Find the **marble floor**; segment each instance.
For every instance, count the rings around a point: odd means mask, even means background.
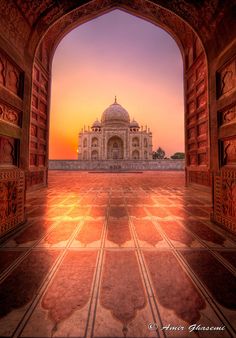
[[[234,237],[210,222],[211,201],[209,193],[191,188],[184,187],[184,172],[105,173],[65,172],[50,171],[49,176],[49,187],[30,192],[27,196],[27,223],[20,231],[1,244],[0,255],[0,337],[131,337],[135,338],[148,337],[236,337],[236,247]]]

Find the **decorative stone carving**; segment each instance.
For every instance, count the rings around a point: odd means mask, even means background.
[[[3,136],[0,136],[0,165],[3,166],[11,166],[16,164],[16,140],[12,138]]]
[[[11,70],[9,70],[7,74],[7,80],[8,88],[12,91],[17,94],[19,90],[19,74],[17,74],[17,72],[13,69]]]
[[[197,163],[196,154],[189,154],[189,165],[197,165]]]
[[[0,55],[0,84],[4,86],[5,86],[5,66],[3,61]]]
[[[204,140],[205,141],[198,142],[198,148],[206,147],[207,146],[207,142]]]
[[[23,14],[25,12],[20,10],[15,1],[2,0],[0,3],[0,22],[1,20],[0,31],[1,35],[9,42],[20,52],[23,54],[23,51],[29,36],[30,32],[30,26]],[[30,1],[33,3],[35,1]]]
[[[207,101],[206,96],[206,92],[203,93],[197,97],[197,108],[200,108],[204,106],[204,104],[205,106]]]
[[[236,181],[232,179],[223,179],[222,182],[222,211],[224,215],[229,217],[236,218]]]
[[[39,184],[44,184],[46,180],[46,172],[45,170],[41,168],[41,170],[33,171],[34,170],[26,172],[26,183],[27,187],[31,187],[31,186]]]
[[[236,139],[233,139],[229,140],[223,141],[223,164],[226,165],[236,165]]]
[[[32,105],[36,108],[38,108],[38,98],[34,95],[32,95]]]
[[[13,64],[9,58],[0,51],[0,84],[2,85],[14,93],[19,96],[21,95],[20,90],[21,85],[20,81],[21,77],[21,73],[20,69]]]
[[[188,106],[188,113],[191,114],[195,111],[196,107],[195,109],[195,102],[193,101],[189,103]]]
[[[196,89],[198,93],[203,92],[205,89],[205,81],[204,80],[200,82],[196,87]]]
[[[227,64],[218,72],[219,76],[219,89],[218,87],[219,96],[221,96],[229,92],[233,89],[236,88],[236,58],[234,58],[231,62]]]
[[[30,165],[33,166],[37,166],[38,162],[37,164],[37,154],[36,153],[32,153],[32,149],[31,151],[30,158]]]
[[[37,126],[31,123],[31,135],[35,137],[37,137]]]
[[[194,116],[189,117],[187,120],[188,125],[190,126],[191,124],[191,126],[195,125],[196,121],[196,115],[192,115]]]
[[[189,182],[203,185],[207,186],[211,186],[211,176],[209,171],[205,171],[205,170],[203,171],[188,171]]]
[[[213,216],[214,220],[226,227],[228,229],[235,233],[236,231],[236,169],[224,169],[215,175],[214,180],[214,207]]]
[[[19,111],[0,101],[0,120],[4,120],[6,122],[11,123],[18,126],[21,126],[21,118],[22,112]]]
[[[236,106],[234,105],[233,107],[229,108],[226,110],[222,112],[221,113],[221,124],[224,125],[232,122],[236,122]]]
[[[197,114],[197,119],[199,120],[208,118],[207,117],[207,111],[204,109],[205,110],[201,111]]]
[[[188,150],[192,150],[196,148],[196,147],[195,143],[191,143],[189,144],[188,145]]]
[[[25,218],[24,211],[24,194],[25,188],[24,171],[17,168],[13,169],[0,169],[0,236],[4,235],[10,230],[14,228],[20,224],[24,222]]]
[[[42,167],[46,165],[47,145],[41,143],[46,143],[47,135],[47,110],[48,88],[48,75],[40,61],[41,55],[38,55],[35,62],[34,66],[33,77],[33,92],[31,108],[31,130],[30,137],[31,135],[30,146],[30,165],[34,167],[38,166]],[[41,180],[38,178],[34,174],[28,184],[37,184]],[[43,52],[39,50],[38,53]]]
[[[206,65],[203,63],[197,68],[196,73],[196,78],[197,80],[205,78],[206,74]]]
[[[197,56],[196,50],[195,53],[195,58],[190,68],[186,72],[186,79],[185,79],[187,91],[186,93],[187,105],[186,114],[187,128],[189,128],[187,133],[188,139],[188,143],[191,143],[192,146],[187,148],[187,153],[186,155],[189,160],[189,165],[208,165],[208,134],[208,119],[209,117],[207,103],[208,98],[207,93],[207,80],[206,61],[205,56],[203,52]],[[197,149],[196,150],[199,154],[196,159],[191,153],[188,157],[188,152],[193,149]],[[198,139],[199,135],[201,138],[201,144]]]
[[[32,1],[28,0],[23,0],[25,1],[20,0],[16,0],[17,5],[21,8],[23,13],[24,13],[24,16],[30,24],[32,26],[40,14],[44,12],[47,8],[52,6],[55,2],[56,1],[50,0],[43,0],[45,1],[37,0]]]
[[[195,138],[195,128],[192,128],[188,130],[188,138],[190,139]]]
[[[197,133],[199,135],[197,136],[202,135],[207,133],[207,125],[204,121],[204,123],[199,124],[197,128]]]
[[[194,88],[195,82],[195,75],[194,74],[190,75],[190,76],[187,81],[187,89],[188,91]]]
[[[198,154],[198,164],[201,165],[205,165],[206,164],[207,154],[205,153],[202,153]]]

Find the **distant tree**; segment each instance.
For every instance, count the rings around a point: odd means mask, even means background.
[[[185,153],[181,152],[176,152],[175,154],[171,156],[171,159],[184,159],[185,157]]]
[[[160,147],[156,150],[158,151],[154,151],[153,154],[153,159],[164,159],[165,157],[165,151]]]

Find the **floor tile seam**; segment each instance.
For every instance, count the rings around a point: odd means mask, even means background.
[[[160,232],[161,234],[166,240],[172,248],[172,252],[183,269],[195,286],[196,288],[200,293],[203,298],[208,304],[217,317],[225,326],[233,338],[234,336],[234,329],[229,321],[221,309],[219,304],[215,301],[213,296],[191,267],[184,259],[179,251],[174,246],[162,229],[160,228]],[[159,230],[156,220],[153,221],[157,230]]]
[[[94,278],[93,282],[92,291],[90,299],[89,309],[87,319],[84,335],[85,338],[88,338],[93,337],[96,318],[96,313],[99,294],[102,276],[102,272],[104,263],[105,247],[105,243],[108,229],[108,225],[107,224],[109,216],[110,196],[109,197],[108,203],[106,211],[106,215],[103,226],[103,230],[101,238],[101,242],[98,254],[98,257],[96,267],[94,274]]]
[[[213,222],[209,219],[208,219],[204,221],[204,225],[205,224],[211,229],[217,233],[224,237],[229,241],[236,246],[236,237],[235,235],[228,232],[223,228],[220,228],[217,224],[211,223]]]
[[[44,235],[37,240],[35,242],[31,247],[20,247],[21,248],[26,248],[25,253],[19,257],[6,269],[0,274],[0,283],[2,283],[15,268],[20,265],[21,262],[27,257],[28,257],[31,252],[37,247],[41,240],[47,236],[47,235],[53,231],[53,229],[57,227],[58,223],[60,223],[60,220],[58,220],[53,223],[45,233]],[[19,247],[13,247],[16,249]],[[16,251],[18,250],[14,250]],[[10,247],[9,248],[10,250]]]
[[[49,204],[41,204],[36,206],[32,209],[32,213],[33,212],[39,208],[39,207],[43,206],[47,206]],[[51,208],[50,207],[50,211],[51,211],[57,208],[59,206],[56,205],[54,206]],[[26,212],[28,216],[29,218],[31,213],[31,212],[28,213]]]
[[[236,275],[236,271],[235,267],[217,253],[214,251],[217,249],[219,249],[222,247],[216,246],[214,248],[210,246],[205,240],[201,239],[198,235],[191,231],[191,229],[187,228],[180,220],[176,220],[177,223],[186,231],[192,236],[199,241],[200,244],[210,252],[213,256],[217,258],[217,260],[221,262],[223,266],[229,270],[235,277]],[[192,246],[192,249],[197,250],[197,248],[193,248]]]
[[[50,286],[52,281],[61,265],[68,251],[69,245],[70,247],[70,242],[72,242],[74,238],[77,234],[79,230],[82,225],[82,222],[80,222],[79,226],[75,228],[67,244],[64,248],[61,249],[61,253],[60,253],[47,274],[43,280],[35,296],[32,300],[27,308],[27,309],[19,322],[12,335],[12,338],[15,338],[20,336],[31,317],[35,309],[44,295],[46,291]]]
[[[158,324],[158,327],[162,327],[163,325],[159,309],[156,300],[155,295],[151,281],[143,255],[141,248],[140,248],[134,225],[132,219],[129,214],[127,209],[127,212],[129,220],[129,227],[134,241],[137,257],[140,273],[145,290],[145,291],[153,319],[153,322]],[[157,337],[166,337],[165,332],[166,331],[160,331],[156,330]]]
[[[30,222],[31,219],[35,220],[33,219],[35,219],[39,217],[40,217],[44,220],[50,220],[48,221],[55,219],[59,217],[62,217],[60,216],[55,216],[51,217],[43,214],[43,216],[28,217]],[[67,215],[73,210],[73,206],[68,208],[69,210],[63,214],[63,217],[69,216]],[[56,208],[56,207],[52,209],[54,210],[58,209]]]
[[[4,248],[5,244],[14,237],[16,236],[25,230],[30,226],[36,222],[36,220],[30,221],[27,220],[29,219],[26,219],[25,223],[22,224],[19,228],[20,229],[16,228],[12,229],[13,231],[12,235],[11,233],[11,229],[6,233],[7,237],[4,239],[0,239],[0,251]],[[26,224],[29,222],[32,222],[32,224]]]
[[[211,224],[210,218],[208,217],[204,217],[194,216],[195,219],[207,226],[207,227],[223,237],[224,237],[234,245],[236,244],[234,240],[229,236],[230,237],[226,236],[229,235],[224,229],[221,229],[217,227],[213,227]]]

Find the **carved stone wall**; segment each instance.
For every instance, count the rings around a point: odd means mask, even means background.
[[[236,104],[233,104],[233,106],[227,108],[219,112],[219,122],[220,126],[224,126],[229,124],[232,123],[236,123]]]
[[[229,62],[220,69],[218,70],[217,75],[218,80],[217,89],[218,98],[225,95],[230,94],[230,93],[236,86],[236,62],[235,58]]]
[[[211,170],[202,171],[204,170],[200,171],[196,170],[197,171],[188,171],[187,176],[188,174],[188,182],[190,183],[194,183],[199,184],[205,186],[211,186],[212,184],[212,175],[210,171]]]
[[[13,93],[20,97],[22,97],[22,90],[23,82],[22,73],[19,68],[11,62],[9,58],[0,50],[0,85],[1,85],[12,92]]]
[[[217,85],[216,92],[217,128],[218,130],[216,142],[218,142],[218,155],[219,171],[214,178],[214,208],[213,219],[226,227],[236,233],[236,56],[234,55],[230,60],[222,65],[216,72]]]
[[[34,64],[33,75],[32,101],[31,108],[30,142],[30,169],[27,175],[27,187],[31,186],[35,184],[46,183],[47,168],[48,144],[48,115],[49,93],[49,83],[48,62],[48,58],[45,49],[40,48],[37,55],[37,58]]]
[[[0,50],[0,237],[24,222],[25,218],[24,204],[25,194],[25,182],[24,171],[17,168],[20,164],[20,148],[22,144],[23,108],[23,98],[24,74],[22,70],[7,53]]]
[[[209,121],[208,100],[207,69],[206,58],[198,38],[186,52],[186,59],[185,63],[186,71],[185,79],[186,97],[186,105],[185,109],[186,113],[185,120],[186,144],[187,172],[187,177],[190,183],[194,183],[206,185],[211,185],[211,177],[209,169]]]
[[[225,169],[216,174],[214,180],[214,220],[221,224],[236,234],[236,170]]]
[[[22,111],[21,111],[14,107],[0,100],[0,120],[20,127],[22,126]]]
[[[17,165],[18,155],[18,149],[17,140],[11,137],[1,136],[0,134],[0,168],[3,166],[12,166]]]
[[[25,221],[24,207],[25,189],[25,182],[24,171],[17,168],[12,169],[6,168],[0,168],[0,237],[4,235],[11,230]]]

